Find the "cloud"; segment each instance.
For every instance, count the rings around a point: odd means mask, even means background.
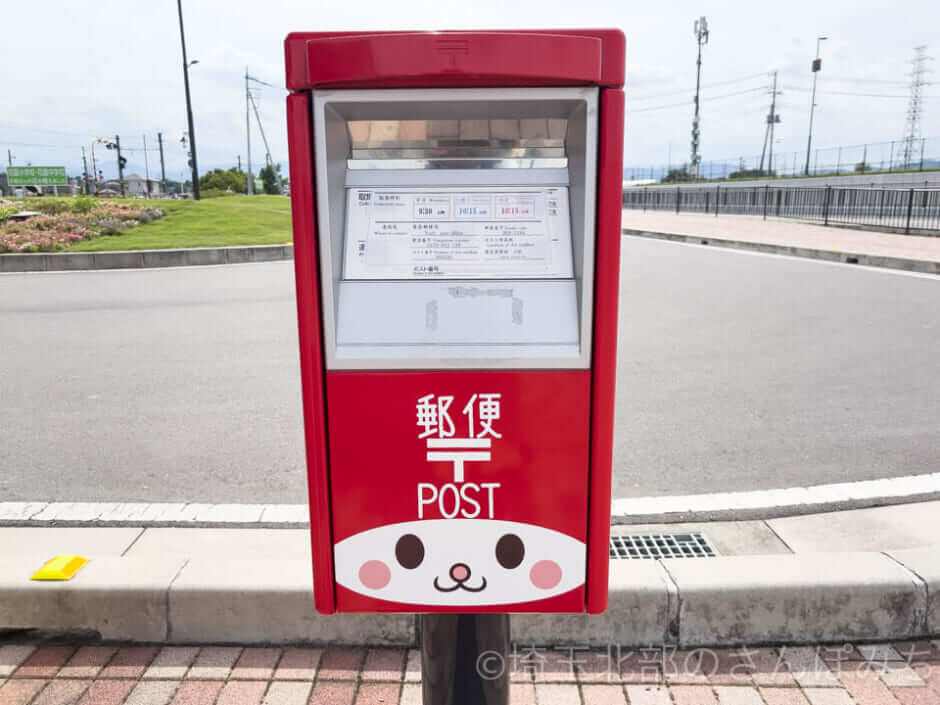
[[[613,26],[622,28],[628,37],[628,118],[625,161],[629,166],[665,162],[671,145],[675,163],[688,157],[695,72],[694,18],[707,14],[712,37],[703,52],[702,152],[705,161],[760,153],[769,101],[767,76],[727,82],[777,69],[785,92],[780,98],[779,152],[797,153],[805,147],[815,36],[826,33],[814,143],[823,146],[900,139],[904,125],[905,99],[836,95],[840,92],[903,94],[913,45],[927,43],[940,20],[940,5],[910,0],[895,3],[887,13],[882,3],[792,1],[781,7],[741,2],[626,3],[610,0],[479,1],[420,0],[301,3],[279,0],[248,4],[219,0],[184,0],[188,53],[201,62],[192,68],[191,79],[200,169],[235,166],[239,154],[246,161],[244,70],[276,86],[283,83],[282,41],[289,31],[309,29],[379,30],[397,28],[546,27]],[[53,0],[45,3],[9,3],[3,9],[4,37],[0,75],[5,104],[0,123],[0,149],[11,149],[18,163],[66,164],[74,174],[81,168],[81,149],[96,136],[122,135],[132,171],[144,172],[143,135],[155,150],[157,131],[165,134],[167,175],[178,179],[186,170],[186,156],[178,141],[186,126],[176,5],[169,0],[147,3],[101,0],[93,4]],[[258,94],[260,111],[274,160],[287,166],[284,90],[264,87]],[[940,98],[926,100],[925,131],[935,124]],[[253,124],[252,164],[263,164],[263,145]],[[114,155],[102,150],[101,161],[106,177],[115,175]],[[899,84],[846,82],[842,79],[895,80]],[[150,174],[159,169],[157,151],[149,151]],[[685,105],[641,112],[635,110],[685,101]],[[750,88],[757,90],[730,97],[718,96]],[[670,92],[674,95],[654,100],[643,97]]]

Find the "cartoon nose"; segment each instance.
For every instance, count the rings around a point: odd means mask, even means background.
[[[457,563],[452,566],[450,570],[450,575],[452,579],[458,582],[462,582],[468,579],[470,575],[470,571],[469,567],[461,563]]]

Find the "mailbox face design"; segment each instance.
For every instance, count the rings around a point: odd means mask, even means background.
[[[606,605],[613,405],[619,260],[623,109],[623,35],[613,29],[566,31],[348,34],[307,32],[287,37],[292,204],[316,601],[320,612],[600,612]]]
[[[436,519],[387,525],[366,531],[344,540],[335,546],[338,584],[357,593],[378,599],[423,605],[472,607],[537,601],[579,588],[584,582],[585,544],[566,535],[531,524],[483,519]]]

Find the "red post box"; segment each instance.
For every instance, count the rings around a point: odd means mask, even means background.
[[[622,178],[624,37],[617,29],[475,32],[293,33],[286,38],[290,175],[316,608],[321,612],[603,612],[607,597]]]

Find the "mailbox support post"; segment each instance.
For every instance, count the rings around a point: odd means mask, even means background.
[[[422,693],[424,705],[509,705],[509,684],[510,618],[508,614],[424,614],[419,616],[422,663]]]

